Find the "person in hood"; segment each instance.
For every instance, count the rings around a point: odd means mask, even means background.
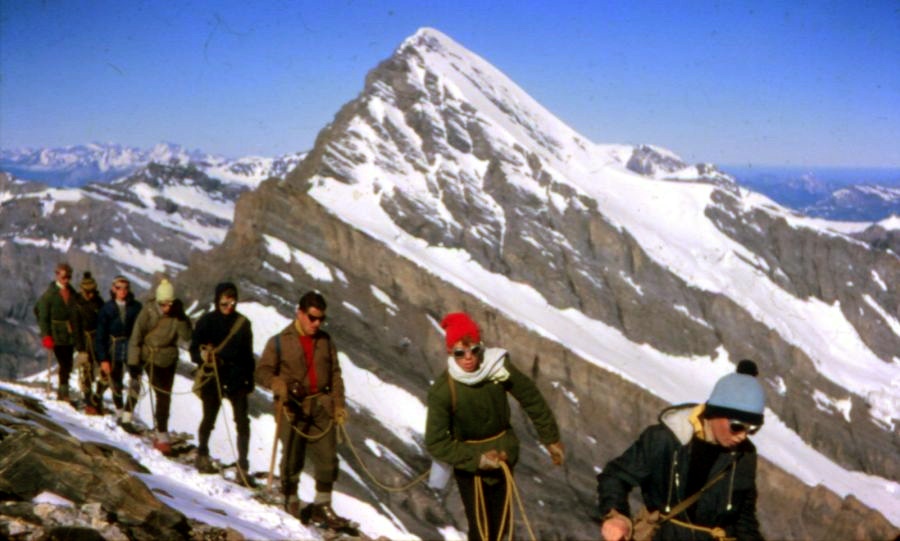
[[[124,389],[123,382],[125,367],[127,363],[128,344],[136,319],[143,305],[136,300],[130,289],[130,281],[120,274],[114,278],[110,290],[110,300],[102,306],[98,315],[95,351],[100,363],[100,381],[98,382],[96,394],[100,401],[108,388],[112,387],[112,396],[117,417],[121,418],[124,405],[123,393]]]
[[[285,510],[306,524],[311,522],[317,526],[335,530],[349,526],[349,521],[335,513],[331,505],[333,486],[339,473],[335,424],[343,424],[347,418],[342,374],[333,340],[321,327],[325,320],[327,304],[323,296],[310,290],[300,298],[296,312],[296,319],[280,332],[267,341],[256,372],[257,383],[271,390],[276,403],[280,440],[282,445],[281,482]],[[302,508],[297,492],[307,452],[313,465],[316,492],[313,503]]]
[[[78,313],[79,294],[70,283],[72,276],[72,268],[67,262],[59,262],[55,269],[55,279],[38,300],[36,307],[37,317],[42,338],[42,344],[45,349],[53,352],[59,367],[57,400],[69,401],[69,381],[73,366],[74,350],[84,350],[83,337],[81,329],[81,320]]]
[[[248,408],[248,396],[254,389],[255,360],[253,354],[253,337],[250,321],[236,310],[238,299],[237,287],[233,283],[224,282],[217,285],[214,292],[214,309],[200,317],[195,326],[190,347],[191,360],[202,370],[199,386],[194,389],[201,399],[203,406],[203,416],[198,429],[198,453],[194,464],[201,473],[212,473],[216,472],[209,455],[209,442],[223,398],[227,398],[231,402],[234,420],[237,431],[237,467],[238,481],[251,488],[256,484],[249,472],[248,454],[250,435],[250,422]]]
[[[156,290],[154,298],[145,303],[136,320],[128,345],[128,370],[130,376],[128,398],[122,420],[126,427],[131,424],[133,412],[141,391],[142,369],[147,371],[151,398],[155,398],[154,422],[155,426],[154,447],[166,456],[172,449],[168,426],[172,390],[179,354],[179,342],[187,342],[191,340],[192,326],[184,311],[182,301],[176,298],[174,287],[167,279],[162,279]]]
[[[441,323],[446,332],[447,369],[434,382],[428,392],[425,446],[433,458],[452,467],[467,517],[469,540],[481,540],[475,493],[483,494],[487,512],[486,527],[489,539],[500,539],[510,526],[509,510],[504,518],[504,504],[508,487],[501,463],[505,463],[512,471],[519,457],[519,441],[510,424],[511,413],[507,393],[515,397],[531,420],[541,442],[545,446],[554,464],[561,465],[564,460],[564,449],[555,419],[544,398],[534,383],[513,365],[506,350],[499,348],[487,348],[481,340],[479,327],[466,313],[448,314]]]
[[[602,517],[601,536],[604,541],[631,540],[633,526],[627,497],[633,487],[639,486],[648,512],[658,512],[664,517],[678,513],[663,522],[654,536],[653,540],[714,539],[726,537],[749,541],[762,539],[756,514],[757,491],[756,484],[757,452],[749,437],[762,426],[764,420],[765,392],[757,379],[758,369],[753,361],[741,360],[735,372],[718,379],[706,403],[673,406],[660,413],[659,423],[646,429],[622,455],[610,461],[598,476],[599,510]],[[699,497],[685,509],[674,509],[683,501],[699,493]]]
[[[98,294],[97,284],[90,271],[85,271],[80,284],[80,294],[78,308],[83,336],[76,353],[76,363],[79,373],[79,383],[84,399],[84,412],[89,415],[98,415],[102,413],[102,400],[94,391],[94,385],[99,369],[99,362],[95,353],[96,335],[99,312],[104,303]]]

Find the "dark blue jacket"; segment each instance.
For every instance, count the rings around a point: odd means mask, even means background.
[[[95,353],[97,360],[108,360],[114,362],[127,362],[127,344],[132,332],[136,319],[142,308],[142,304],[136,300],[130,292],[125,305],[125,322],[120,318],[118,308],[114,299],[105,303],[98,313]],[[114,341],[116,345],[116,351],[111,350]]]

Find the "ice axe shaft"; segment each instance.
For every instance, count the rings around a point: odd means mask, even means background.
[[[276,400],[275,405],[276,413],[275,411],[276,419],[275,432],[270,461],[270,465],[267,483],[267,489],[271,492],[274,478],[274,470],[278,444],[281,427],[282,417],[282,404],[280,400]]]

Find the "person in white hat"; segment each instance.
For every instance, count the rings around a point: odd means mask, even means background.
[[[154,439],[154,447],[164,454],[169,454],[172,448],[168,428],[171,393],[179,354],[178,343],[191,341],[192,326],[184,311],[182,302],[176,298],[174,287],[167,279],[162,279],[156,290],[155,297],[146,302],[138,316],[128,344],[128,369],[130,377],[128,399],[122,421],[127,425],[131,420],[131,416],[140,393],[142,368],[146,371],[155,402],[154,420],[156,433]]]

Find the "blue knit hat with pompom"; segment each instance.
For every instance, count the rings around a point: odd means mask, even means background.
[[[707,402],[704,414],[706,418],[717,418],[722,417],[738,420],[757,426],[762,425],[764,420],[763,415],[765,407],[765,391],[757,379],[758,371],[757,365],[752,360],[743,360],[738,363],[736,371],[721,378],[717,381]]]

